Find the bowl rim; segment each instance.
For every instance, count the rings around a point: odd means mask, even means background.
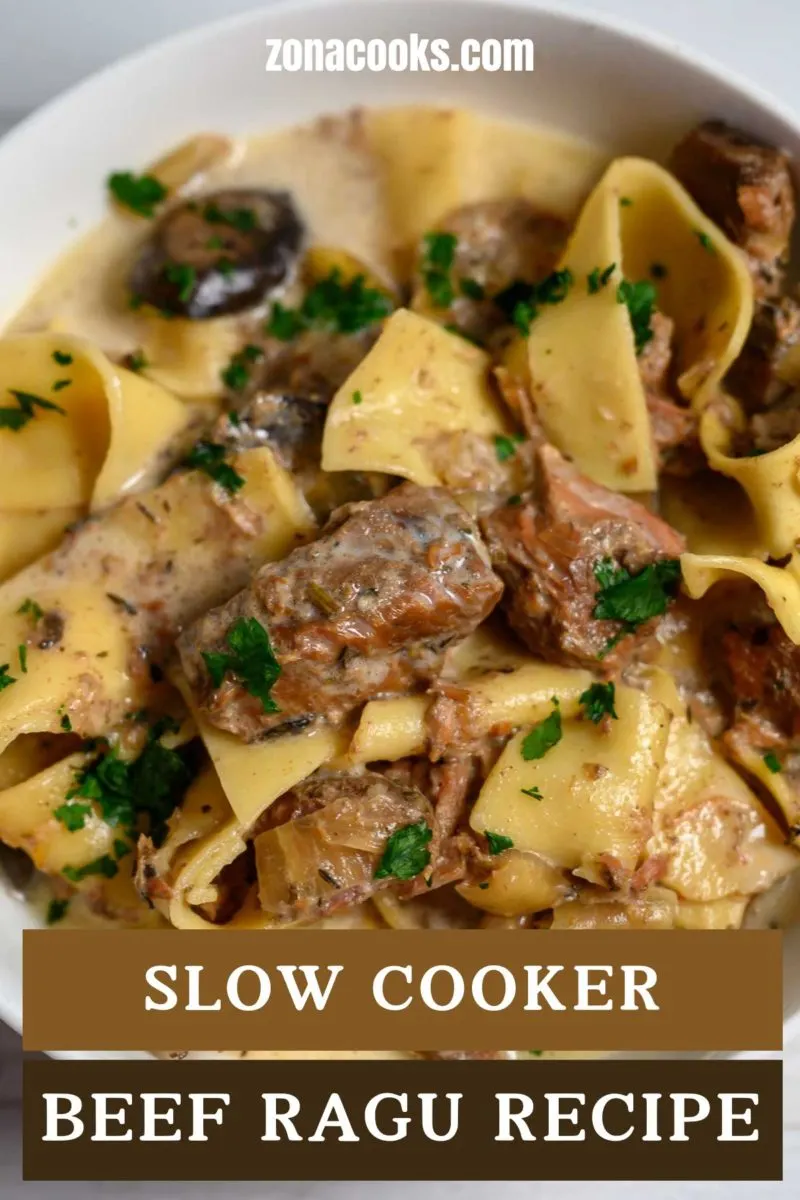
[[[793,108],[738,70],[730,68],[706,52],[626,17],[606,14],[587,4],[549,0],[427,0],[427,4],[436,6],[445,24],[449,13],[471,7],[499,13],[539,15],[577,31],[599,30],[630,45],[633,50],[645,48],[665,61],[729,89],[770,118],[786,126],[800,139],[800,109]],[[58,113],[96,94],[100,101],[107,82],[146,71],[148,66],[176,55],[183,56],[218,35],[260,24],[266,17],[303,19],[321,10],[354,13],[359,5],[382,3],[386,8],[405,8],[404,0],[276,0],[268,5],[257,4],[243,12],[229,14],[162,37],[107,64],[53,96],[14,125],[0,139],[0,178],[7,159],[23,143],[45,129]],[[22,1024],[21,995],[18,1003],[0,987],[0,1019],[20,1033]],[[70,1050],[51,1052],[53,1057],[67,1059],[150,1058],[149,1052],[83,1052]],[[800,995],[796,1010],[784,1020],[784,1042],[800,1037]],[[726,1057],[752,1057],[750,1052],[742,1051]],[[20,961],[18,975],[23,975]]]

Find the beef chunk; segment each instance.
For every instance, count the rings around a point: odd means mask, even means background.
[[[249,742],[287,723],[322,718],[337,724],[360,704],[379,694],[401,692],[429,683],[438,674],[447,645],[473,631],[495,606],[502,591],[474,521],[446,491],[406,483],[382,499],[345,507],[318,540],[294,551],[283,562],[265,565],[255,576],[250,586],[226,605],[205,615],[179,639],[183,667],[211,723]],[[228,672],[217,687],[209,671],[207,654],[225,654],[230,646],[229,633],[240,622],[253,620],[269,633],[281,671],[270,693],[279,711],[270,711],[234,672]]]
[[[764,746],[781,745],[788,749],[800,749],[800,646],[795,645],[778,624],[751,623],[738,625],[724,634],[721,643],[725,674],[735,724],[745,723],[749,731],[748,739]]]
[[[452,324],[470,337],[483,341],[507,319],[491,298],[517,282],[536,283],[552,272],[566,243],[569,228],[561,219],[541,211],[524,199],[481,201],[462,207],[449,214],[435,232],[457,239],[451,252],[441,260],[430,252],[428,239],[421,244],[414,289],[422,304],[447,310]],[[431,286],[431,273],[440,286]]]
[[[519,504],[502,507],[482,522],[495,568],[506,584],[505,609],[511,626],[534,653],[548,661],[570,665],[613,668],[620,663],[655,626],[654,617],[631,622],[594,616],[604,584],[614,576],[621,580],[620,568],[630,576],[642,575],[642,585],[650,584],[654,564],[675,558],[684,548],[679,534],[637,502],[606,489],[583,476],[549,444],[538,451],[539,479],[536,493]]]
[[[757,303],[750,331],[740,354],[727,374],[726,383],[732,393],[740,399],[747,412],[759,411],[775,403],[786,389],[786,384],[779,379],[776,374],[787,351],[800,342],[800,304],[790,296]]]
[[[706,214],[743,250],[750,260],[757,292],[766,295],[773,293],[780,284],[780,266],[786,257],[795,214],[795,198],[788,158],[784,153],[720,121],[707,121],[691,131],[674,149],[670,168]]]
[[[800,434],[800,394],[794,392],[764,412],[754,414],[750,421],[746,449],[747,453],[766,453],[784,446]]]
[[[652,317],[650,327],[653,335],[638,357],[639,372],[644,386],[652,433],[658,457],[660,473],[678,475],[692,474],[701,469],[705,462],[698,438],[697,418],[690,408],[677,402],[670,393],[669,374],[672,357],[672,342],[674,322],[663,313],[655,312]]]
[[[258,393],[281,393],[327,404],[373,346],[382,329],[378,322],[352,333],[343,333],[330,329],[307,329],[285,341],[275,337],[255,337],[250,344],[261,353],[249,365],[246,383],[231,389],[230,399],[235,408],[247,403]]]
[[[259,897],[262,908],[282,920],[315,919],[364,901],[378,890],[396,884],[398,877],[407,879],[426,870],[432,818],[430,803],[417,788],[403,785],[377,773],[350,774],[343,772],[314,776],[294,788],[267,810],[254,842],[259,882]],[[412,838],[412,854],[394,858],[391,870],[376,876],[390,837],[402,830],[413,826],[422,827],[422,836]]]

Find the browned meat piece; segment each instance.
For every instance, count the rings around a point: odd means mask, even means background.
[[[650,328],[653,335],[638,355],[637,361],[642,382],[647,392],[666,392],[668,387],[668,378],[672,357],[672,340],[674,332],[674,321],[663,313],[655,310],[650,321]]]
[[[497,604],[503,587],[492,571],[475,522],[446,491],[406,483],[380,500],[345,507],[319,540],[294,551],[282,562],[265,565],[255,576],[251,585],[225,606],[211,611],[185,632],[178,643],[183,665],[208,720],[249,742],[276,728],[322,718],[335,724],[375,695],[402,692],[430,683],[441,667],[446,646],[472,632]],[[248,689],[242,674],[229,669],[215,687],[207,655],[229,655],[231,630],[249,620],[268,631],[281,672],[272,689],[273,711]]]
[[[765,453],[782,447],[800,434],[800,394],[792,393],[783,400],[764,412],[753,415],[750,421],[747,453]]]
[[[420,247],[414,288],[424,302],[447,311],[452,324],[470,337],[483,340],[507,319],[490,298],[516,282],[534,283],[546,277],[554,268],[566,243],[569,228],[561,219],[542,211],[523,199],[480,201],[455,210],[437,228],[436,233],[453,235],[457,239],[450,267],[444,267],[427,252],[425,240]],[[426,280],[433,270],[436,278],[448,280],[449,288],[430,287]]]
[[[654,439],[659,459],[659,473],[671,475],[690,475],[702,470],[707,463],[699,441],[697,417],[692,410],[659,393],[647,393],[646,400]]]
[[[800,647],[793,644],[779,624],[739,625],[722,636],[721,645],[734,722],[748,726],[748,740],[767,748],[780,745],[788,749],[800,749]]]
[[[757,303],[752,325],[743,349],[726,376],[726,383],[732,393],[740,399],[747,412],[759,411],[775,403],[786,389],[786,384],[779,379],[776,374],[787,351],[800,342],[800,305],[793,297],[785,296],[775,300]]]
[[[378,890],[397,884],[398,876],[393,873],[376,876],[391,836],[408,827],[424,824],[430,833],[432,817],[429,801],[416,787],[404,786],[380,774],[369,772],[360,774],[334,773],[311,777],[276,802],[262,818],[254,842],[259,884],[259,897],[262,908],[282,920],[312,919],[362,902]],[[422,853],[397,859],[395,865],[404,880],[416,865],[421,873],[427,865],[426,840],[418,838]]]
[[[685,548],[681,535],[637,502],[610,491],[583,476],[549,444],[538,451],[539,478],[536,494],[519,504],[505,506],[481,522],[496,569],[506,584],[505,610],[512,627],[535,654],[546,660],[565,664],[615,669],[655,627],[655,619],[644,620],[634,631],[620,621],[594,617],[601,586],[595,571],[605,562],[634,576],[660,560],[673,559]]]
[[[655,312],[651,319],[652,337],[638,357],[639,372],[645,389],[648,410],[661,473],[687,475],[702,469],[705,459],[699,442],[696,417],[690,409],[676,402],[670,393],[669,374],[672,357],[672,342],[674,322],[662,312]]]
[[[670,168],[706,214],[743,250],[750,260],[757,292],[763,295],[773,294],[780,283],[780,267],[786,257],[795,214],[795,196],[788,157],[784,153],[721,121],[707,121],[691,131],[674,149]]]
[[[233,388],[229,394],[234,407],[244,405],[260,392],[305,397],[308,401],[328,404],[336,392],[370,350],[380,334],[381,323],[375,323],[354,333],[341,333],[326,329],[304,330],[286,342],[277,338],[254,335],[249,345],[250,358],[246,361],[247,377],[242,386]]]

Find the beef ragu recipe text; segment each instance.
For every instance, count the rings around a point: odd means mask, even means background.
[[[107,179],[109,216],[47,275],[0,340],[0,833],[9,877],[53,923],[274,929],[289,922],[351,928],[712,929],[790,922],[800,855],[800,501],[800,305],[787,267],[796,196],[786,155],[717,119],[687,132],[664,165],[463,112],[415,108],[347,114],[242,143],[204,133],[150,166],[123,164]]]

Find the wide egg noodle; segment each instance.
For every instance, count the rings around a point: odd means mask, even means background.
[[[424,486],[442,484],[437,444],[442,438],[467,431],[490,444],[495,436],[508,435],[512,426],[489,391],[488,378],[489,357],[484,351],[422,316],[402,308],[389,318],[376,344],[339,389],[329,409],[324,430],[322,465],[325,471],[369,471],[398,475]]]
[[[697,407],[704,406],[741,348],[752,318],[752,285],[742,257],[666,170],[645,159],[623,158],[613,162],[585,204],[559,266],[572,272],[574,282],[563,303],[543,307],[532,323],[528,343],[530,378],[537,409],[549,438],[594,480],[621,491],[650,491],[657,487],[657,468],[644,389],[639,372],[634,337],[626,305],[619,302],[616,291],[623,277],[631,281],[650,280],[653,263],[662,264],[667,274],[658,283],[658,306],[676,322],[676,359],[682,393]],[[609,282],[592,295],[586,277],[614,265]]]
[[[254,569],[269,559],[279,559],[314,529],[314,519],[292,479],[266,447],[243,452],[232,460],[246,483],[233,499],[200,471],[175,474],[157,489],[128,500],[88,524],[53,555],[29,566],[0,587],[0,664],[6,663],[15,682],[0,691],[0,752],[22,733],[60,732],[65,713],[77,734],[89,737],[101,735],[131,712],[147,706],[155,684],[138,648],[158,643],[165,621],[177,628],[246,585]],[[56,613],[64,625],[59,644],[46,649],[30,643],[31,614],[23,608],[30,598],[45,612]],[[24,672],[17,647],[28,642]]]

